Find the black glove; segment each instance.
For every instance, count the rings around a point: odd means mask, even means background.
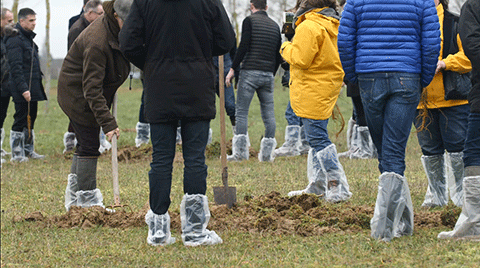
[[[288,70],[286,70],[282,77],[281,81],[282,85],[282,86],[287,87],[289,87],[290,73],[290,71]]]

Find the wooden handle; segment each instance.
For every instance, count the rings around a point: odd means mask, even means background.
[[[225,88],[224,84],[225,80],[224,73],[224,56],[222,55],[218,57],[219,79],[219,87],[220,109],[220,122],[221,144],[221,155],[222,177],[223,186],[228,187],[228,183],[226,151],[226,145],[225,122]]]
[[[113,183],[114,205],[120,205],[119,183],[118,172],[118,168],[117,147],[117,136],[115,133],[112,137],[112,167]],[[117,116],[117,93],[116,95],[115,93],[114,98],[112,105],[112,113],[114,118],[118,117]]]

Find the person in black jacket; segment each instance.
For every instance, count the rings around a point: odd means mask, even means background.
[[[31,8],[24,8],[19,11],[18,16],[19,21],[15,26],[19,33],[17,36],[7,36],[6,39],[7,56],[11,71],[11,85],[10,90],[15,106],[14,122],[11,130],[10,141],[12,152],[12,161],[22,162],[28,160],[27,158],[38,159],[45,158],[34,151],[34,141],[35,137],[33,129],[37,114],[38,101],[43,101],[47,99],[42,83],[42,73],[40,67],[38,52],[38,47],[33,40],[36,34],[33,31],[36,25],[36,14]],[[29,115],[31,120],[30,129],[29,128],[28,119]]]
[[[460,36],[465,54],[469,59],[472,64],[472,88],[469,94],[468,99],[470,106],[470,113],[468,119],[467,136],[465,142],[463,163],[464,161],[464,175],[463,182],[464,200],[461,214],[455,226],[454,230],[446,232],[441,232],[437,237],[442,239],[459,238],[463,239],[467,238],[476,239],[480,238],[480,133],[480,40],[480,0],[468,0],[462,8],[458,27]]]
[[[120,33],[120,47],[126,57],[144,72],[144,96],[146,121],[150,124],[150,131],[153,150],[151,168],[149,172],[150,194],[150,209],[145,217],[149,229],[146,243],[153,245],[167,245],[175,241],[170,232],[170,220],[168,212],[172,177],[172,164],[175,156],[177,123],[181,122],[182,149],[184,161],[184,196],[181,203],[182,239],[186,246],[210,245],[223,242],[221,238],[213,231],[206,229],[210,215],[206,193],[207,166],[205,164],[205,150],[207,142],[210,122],[215,116],[215,71],[211,57],[226,54],[235,44],[234,32],[222,3],[218,0],[134,0],[130,12]]]
[[[276,127],[273,96],[274,88],[274,75],[282,60],[279,52],[281,44],[281,39],[280,28],[276,22],[269,18],[266,11],[268,7],[265,0],[251,0],[250,5],[251,15],[245,18],[242,24],[242,30],[241,41],[230,70],[226,78],[226,87],[230,86],[236,68],[242,63],[240,69],[236,108],[236,132],[232,141],[232,150],[233,154],[226,159],[232,161],[239,161],[249,159],[249,152],[248,148],[249,144],[247,133],[248,123],[248,113],[250,104],[254,94],[257,93],[260,101],[262,118],[265,125],[265,134],[261,142],[259,157],[259,161],[273,161],[276,144],[275,133]]]
[[[7,53],[4,41],[4,37],[7,31],[12,32],[16,34],[16,29],[10,26],[13,24],[13,13],[9,9],[5,8],[1,8],[1,82],[0,86],[1,92],[0,115],[1,131],[1,162],[2,164],[6,161],[2,158],[6,155],[6,151],[3,150],[3,142],[5,134],[3,127],[4,121],[6,117],[11,95],[8,89],[8,85],[10,74],[10,67],[9,67],[6,53]],[[12,36],[12,33],[8,34]]]

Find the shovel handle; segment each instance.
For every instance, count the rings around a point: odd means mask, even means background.
[[[119,183],[118,168],[117,147],[117,135],[113,133],[112,140],[112,166],[113,184],[114,204],[118,205],[120,204]],[[114,97],[112,105],[112,113],[114,118],[118,117],[117,116],[117,94],[115,94]]]
[[[220,122],[221,144],[221,155],[222,177],[223,186],[228,187],[228,174],[227,169],[226,148],[226,144],[225,121],[225,88],[224,81],[225,83],[224,70],[224,56],[222,55],[218,57],[219,79],[219,87],[220,109]]]

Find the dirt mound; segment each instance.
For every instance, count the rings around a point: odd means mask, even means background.
[[[373,215],[374,207],[365,205],[355,206],[348,202],[336,204],[329,203],[313,195],[304,195],[292,197],[281,196],[279,192],[274,192],[256,197],[246,196],[243,202],[237,204],[229,210],[225,205],[210,205],[211,217],[209,224],[209,228],[216,231],[235,230],[253,233],[284,234],[295,234],[303,236],[312,236],[335,232],[357,232],[363,229],[367,231],[370,227],[370,220]],[[148,209],[148,204],[138,212],[130,212],[124,209],[118,209],[116,213],[111,213],[100,207],[85,208],[73,207],[65,214],[60,216],[44,217],[41,212],[36,212],[22,216],[15,216],[13,222],[29,221],[42,222],[47,226],[56,226],[62,228],[71,228],[75,227],[88,228],[95,226],[102,226],[116,228],[140,227],[145,225],[144,216]],[[415,228],[428,228],[442,226],[453,228],[461,209],[451,205],[440,209],[424,210],[415,212]],[[180,216],[178,211],[170,211],[172,229],[181,232]]]

